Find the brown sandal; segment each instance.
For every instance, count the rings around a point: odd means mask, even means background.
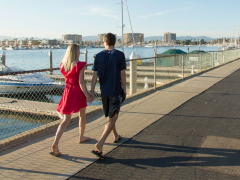
[[[58,157],[62,154],[58,151],[59,152],[51,152],[48,154],[54,155],[52,156]]]
[[[118,140],[115,140],[114,139],[113,143],[118,143],[118,141],[120,141],[122,139],[122,135],[119,134]]]

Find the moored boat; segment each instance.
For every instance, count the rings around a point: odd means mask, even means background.
[[[5,94],[26,93],[41,93],[50,92],[55,88],[61,85],[61,83],[57,82],[54,80],[41,74],[37,73],[26,73],[26,74],[6,75],[0,76],[0,94]],[[1,74],[12,72],[20,72],[25,71],[21,69],[16,67],[8,67],[4,65],[0,64],[2,68],[2,71],[0,71],[0,75]]]
[[[1,46],[3,47],[0,47],[0,50],[6,50],[5,46]]]
[[[12,50],[16,49],[12,46],[8,46],[10,47],[6,47],[6,50]]]

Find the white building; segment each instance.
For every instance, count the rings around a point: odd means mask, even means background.
[[[69,44],[76,43],[81,44],[82,39],[82,35],[74,34],[64,34],[66,35],[62,35],[62,40],[65,44]]]
[[[174,42],[172,41],[176,41],[176,33],[173,33],[167,32],[165,33],[164,34],[164,42],[169,43]]]

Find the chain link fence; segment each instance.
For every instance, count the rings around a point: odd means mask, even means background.
[[[20,69],[11,68],[1,64],[0,77],[0,145],[8,142],[14,139],[21,137],[25,134],[31,134],[43,127],[52,126],[53,122],[59,121],[61,117],[56,110],[59,103],[65,87],[64,76],[60,73],[59,68],[46,69],[30,71],[24,71]],[[240,49],[232,50],[213,52],[201,52],[193,54],[186,54],[170,55],[156,54],[155,57],[145,58],[139,58],[126,61],[127,65],[126,73],[127,79],[127,95],[129,96],[143,92],[150,89],[154,89],[179,79],[185,78],[194,74],[239,58],[240,54]],[[102,109],[100,87],[99,82],[97,82],[95,89],[95,98],[92,103],[88,103],[87,113]],[[85,73],[85,77],[87,88],[90,91],[93,72],[92,70],[92,64],[88,64]],[[77,113],[72,117],[78,117]]]

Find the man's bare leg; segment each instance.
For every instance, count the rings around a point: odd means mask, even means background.
[[[118,117],[117,113],[111,118],[109,118],[108,122],[105,126],[105,128],[99,141],[97,141],[99,142],[95,144],[96,149],[100,152],[102,152],[103,146],[104,143],[106,139],[115,126],[116,121]]]
[[[112,129],[112,130],[114,141],[117,141],[119,139],[119,135],[116,130],[116,123],[115,123]]]

